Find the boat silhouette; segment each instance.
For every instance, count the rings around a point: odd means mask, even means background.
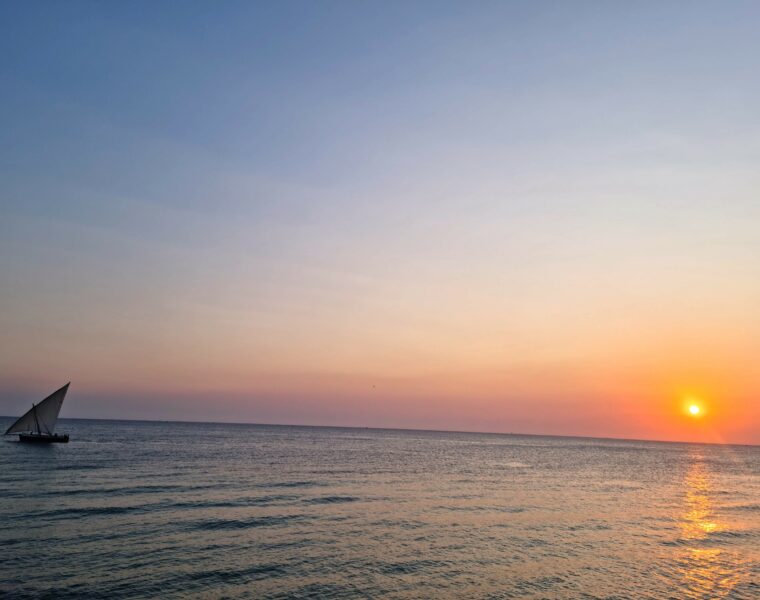
[[[60,410],[70,384],[69,382],[37,404],[33,404],[31,408],[6,430],[5,435],[18,434],[20,442],[39,443],[67,443],[69,439],[69,434],[55,434],[55,428]]]

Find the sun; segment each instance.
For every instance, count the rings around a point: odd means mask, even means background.
[[[683,398],[683,410],[685,415],[693,419],[702,419],[706,414],[706,406],[702,398],[694,396],[688,396]]]

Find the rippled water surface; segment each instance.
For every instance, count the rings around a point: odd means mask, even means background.
[[[760,448],[707,446],[565,438],[330,428],[63,420],[59,429],[71,432],[71,444],[42,447],[0,441],[0,596],[101,597],[410,598],[760,598]]]

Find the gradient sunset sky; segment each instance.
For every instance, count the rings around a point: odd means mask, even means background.
[[[377,2],[2,2],[0,19],[0,415],[16,415],[68,380],[73,383],[62,416],[352,425],[760,443],[760,2]],[[705,416],[689,419],[683,408],[689,397],[699,398]]]

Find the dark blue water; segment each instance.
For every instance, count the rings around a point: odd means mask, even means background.
[[[62,420],[58,430],[71,432],[71,444],[37,447],[10,441],[0,443],[0,593],[3,597],[222,598],[760,598],[760,448],[708,446],[545,437],[300,427]]]

